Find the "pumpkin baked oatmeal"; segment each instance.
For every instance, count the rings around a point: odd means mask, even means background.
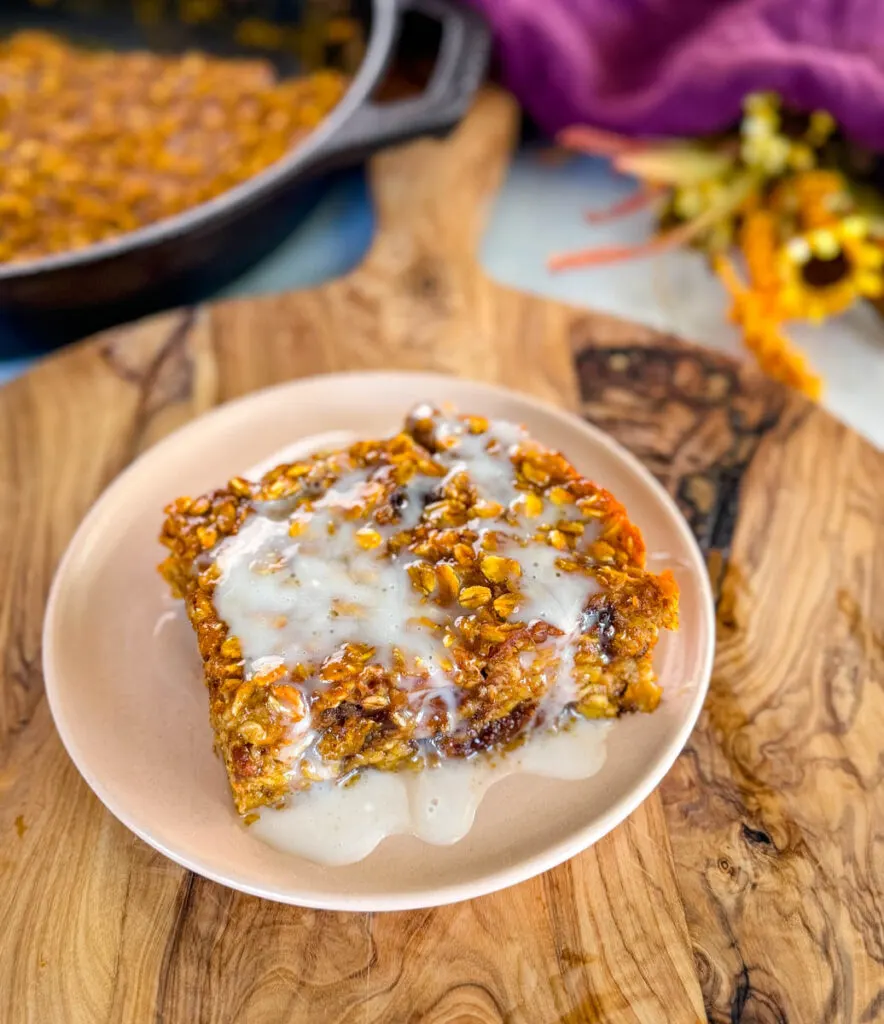
[[[477,416],[455,416],[424,406],[415,409],[398,435],[278,466],[255,483],[237,476],[221,489],[197,498],[180,498],[168,506],[160,540],[170,551],[159,569],[176,596],[184,599],[203,661],[213,728],[239,813],[285,802],[288,796],[319,781],[348,779],[364,768],[398,770],[514,746],[535,729],[555,729],[573,714],[598,719],[655,709],[662,695],[650,660],[661,628],[677,628],[678,590],[672,575],[645,572],[643,537],[614,497],[578,473],[565,457],[542,446],[518,426]]]

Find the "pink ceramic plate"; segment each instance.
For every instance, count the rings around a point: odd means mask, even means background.
[[[714,611],[702,556],[675,505],[648,472],[607,436],[578,419],[515,392],[483,384],[430,374],[379,373],[324,376],[289,383],[252,395],[211,412],[148,451],[113,483],[90,511],[61,563],[49,599],[44,632],[44,664],[48,697],[59,733],[81,774],[110,811],[140,837],[183,866],[226,885],[267,898],[312,907],[346,910],[390,910],[432,906],[481,895],[527,879],[584,850],[623,820],[656,787],[684,745],[700,711],[710,676],[714,639]],[[580,470],[617,495],[646,536],[650,569],[673,568],[681,588],[681,631],[661,638],[655,659],[666,696],[656,713],[617,720],[608,735],[606,764],[592,779],[566,782],[527,776],[505,778],[487,793],[469,836],[452,846],[428,846],[411,837],[393,837],[361,862],[344,867],[323,867],[265,846],[237,821],[222,766],[213,754],[206,699],[193,633],[154,569],[162,553],[156,540],[165,503],[175,496],[208,490],[304,436],[343,430],[369,437],[396,431],[409,407],[419,401],[452,402],[462,410],[522,422],[541,442],[563,451]]]

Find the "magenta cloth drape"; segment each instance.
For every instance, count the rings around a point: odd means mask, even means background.
[[[775,90],[799,110],[828,109],[853,139],[884,151],[884,0],[465,0],[485,15],[494,30],[505,81],[541,126],[551,133],[569,124],[586,123],[632,134],[695,135],[727,127],[738,119],[743,95],[755,90]]]

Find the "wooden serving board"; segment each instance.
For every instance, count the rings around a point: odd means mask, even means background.
[[[0,1023],[5,1024],[287,1024],[309,1022],[580,1024],[584,1022],[866,1022],[884,1019],[884,455],[819,409],[722,356],[639,327],[504,288],[482,274],[475,253],[513,144],[518,114],[509,97],[488,91],[456,134],[444,142],[423,141],[377,157],[370,168],[380,230],[364,264],[348,277],[317,289],[174,312],[109,333],[57,355],[0,393],[0,472],[3,480],[0,615]],[[445,909],[384,915],[322,913],[264,902],[195,877],[140,842],[106,812],[76,772],[54,730],[41,686],[40,633],[46,594],[55,566],[86,508],[139,451],[213,405],[274,382],[323,371],[384,367],[432,369],[498,381],[587,415],[640,456],[678,499],[705,550],[718,596],[718,653],[708,704],[686,750],[658,791],[609,837],[556,870],[505,892]]]

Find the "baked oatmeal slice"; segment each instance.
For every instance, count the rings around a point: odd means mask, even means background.
[[[643,538],[614,497],[578,473],[565,457],[542,446],[517,425],[476,416],[455,416],[424,406],[413,411],[400,434],[278,466],[255,483],[236,477],[222,490],[169,504],[160,540],[170,551],[160,568],[174,595],[184,599],[202,656],[217,750],[225,761],[237,809],[244,814],[264,805],[281,805],[290,794],[323,780],[348,778],[363,769],[419,769],[447,758],[510,747],[537,729],[557,729],[568,717],[611,718],[626,712],[655,710],[661,696],[650,659],[661,628],[677,628],[678,590],[671,573],[647,573]]]

